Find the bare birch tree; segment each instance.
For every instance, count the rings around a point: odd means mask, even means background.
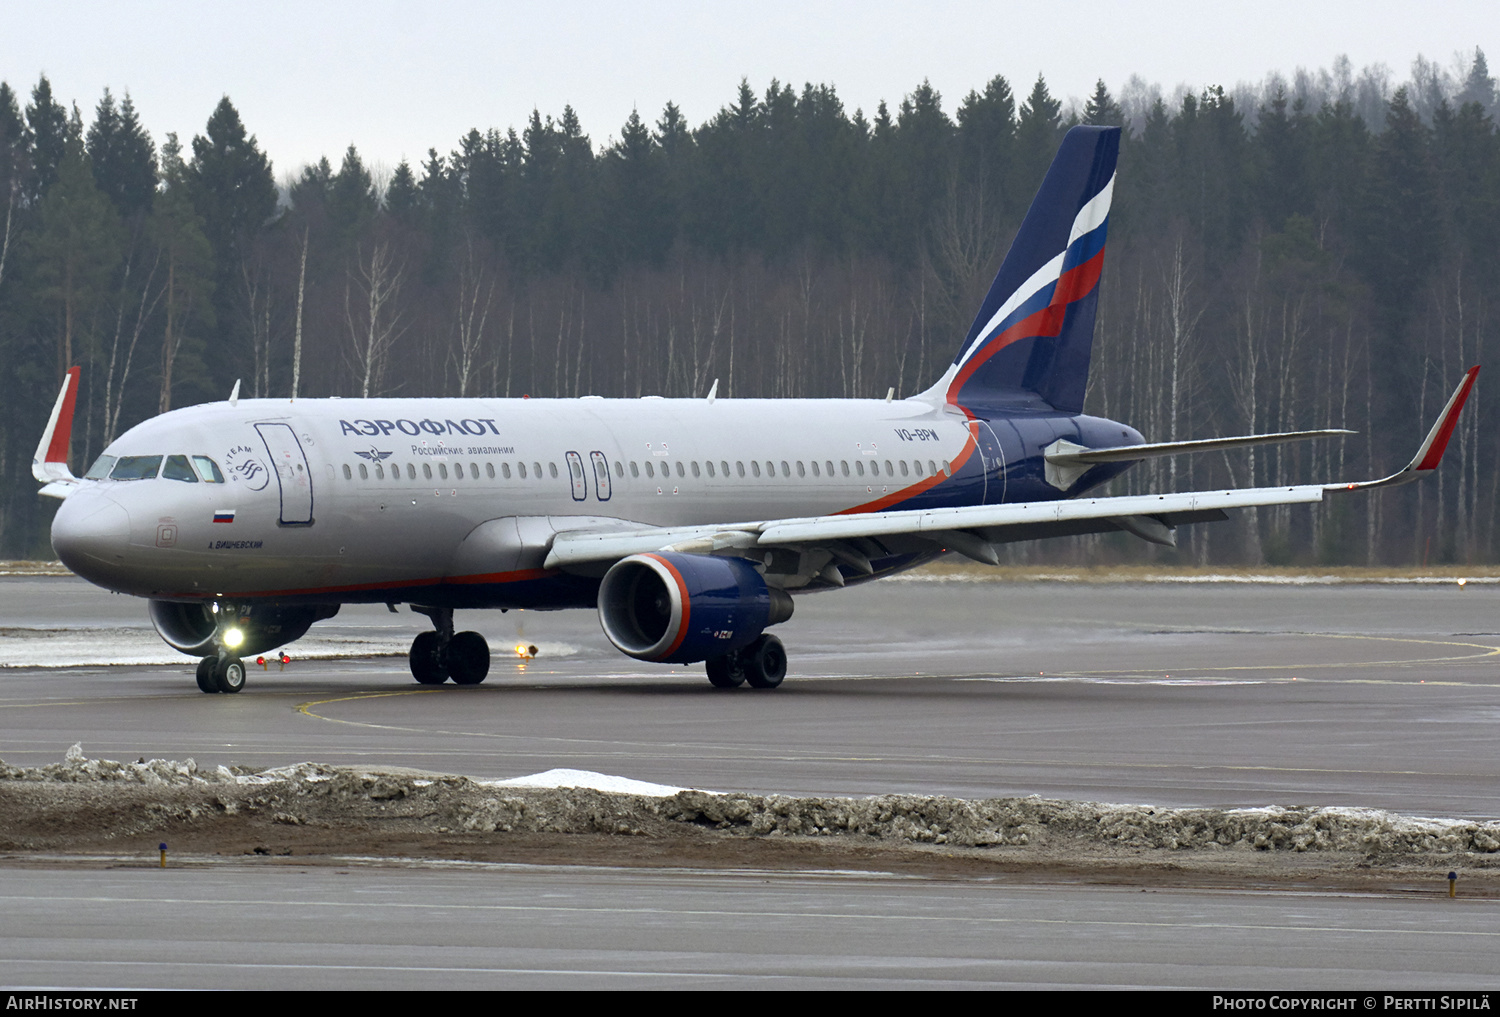
[[[347,276],[344,313],[350,340],[350,361],[357,379],[361,399],[381,390],[391,348],[407,329],[400,312],[394,305],[399,296],[405,267],[396,264],[390,247],[381,241],[373,245],[367,259],[359,250]]]

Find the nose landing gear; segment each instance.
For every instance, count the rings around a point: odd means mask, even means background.
[[[472,631],[453,633],[452,609],[412,605],[412,610],[428,616],[434,624],[434,631],[420,633],[413,641],[409,654],[410,669],[417,682],[426,685],[441,685],[451,678],[458,685],[478,685],[487,677],[490,665],[490,649],[483,635]]]

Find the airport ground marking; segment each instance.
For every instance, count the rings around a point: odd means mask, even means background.
[[[1444,928],[1440,929],[1380,928],[1345,926],[1216,922],[1049,918],[1032,916],[967,916],[950,913],[916,914],[906,911],[893,912],[805,910],[801,911],[647,907],[440,902],[349,901],[301,899],[249,899],[97,896],[54,896],[4,895],[0,902],[104,904],[151,904],[181,906],[230,906],[371,909],[390,909],[398,911],[457,911],[559,914],[610,914],[671,917],[818,919],[988,925],[1026,925],[1134,928],[1173,928],[1360,935],[1375,934],[1445,936],[1488,939],[1500,938],[1500,929]]]
[[[1187,672],[1320,670],[1389,666],[1402,666],[1473,661],[1500,656],[1500,648],[1477,643],[1361,634],[1304,632],[1274,633],[1236,630],[1234,634],[1255,635],[1284,635],[1326,639],[1367,640],[1422,645],[1460,647],[1484,652],[1443,657],[1343,662],[1238,665],[1181,665],[1180,670]],[[1127,671],[1060,671],[1048,676],[1083,678],[1100,675],[1140,676],[1140,668]],[[1388,680],[1365,680],[1371,683],[1414,684],[1418,682],[1400,682]],[[1488,685],[1494,683],[1452,683],[1464,685]],[[1185,634],[1193,634],[1191,630],[1184,630]]]

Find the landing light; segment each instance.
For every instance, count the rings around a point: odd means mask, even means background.
[[[237,648],[244,642],[244,634],[239,628],[230,628],[225,631],[223,637],[223,641],[226,646],[231,649]]]

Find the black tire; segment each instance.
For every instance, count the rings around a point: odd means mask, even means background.
[[[746,678],[744,666],[739,653],[731,653],[704,661],[709,682],[716,688],[728,689],[738,687],[744,683]]]
[[[201,692],[212,694],[219,692],[214,670],[217,663],[217,658],[212,656],[206,656],[199,661],[196,671],[197,684]]]
[[[446,660],[450,675],[456,684],[470,686],[479,684],[485,680],[491,665],[490,648],[482,635],[471,630],[455,634],[450,641],[446,653]]]
[[[246,671],[243,663],[240,658],[231,656],[217,660],[213,672],[219,691],[223,693],[238,693],[244,688],[246,681]]]
[[[418,683],[426,685],[439,685],[444,683],[448,678],[447,670],[443,665],[440,640],[437,631],[421,632],[414,640],[409,653],[409,664],[411,672]]]
[[[746,680],[752,688],[771,689],[778,687],[784,679],[787,671],[787,658],[782,642],[774,635],[762,635],[741,652]]]

